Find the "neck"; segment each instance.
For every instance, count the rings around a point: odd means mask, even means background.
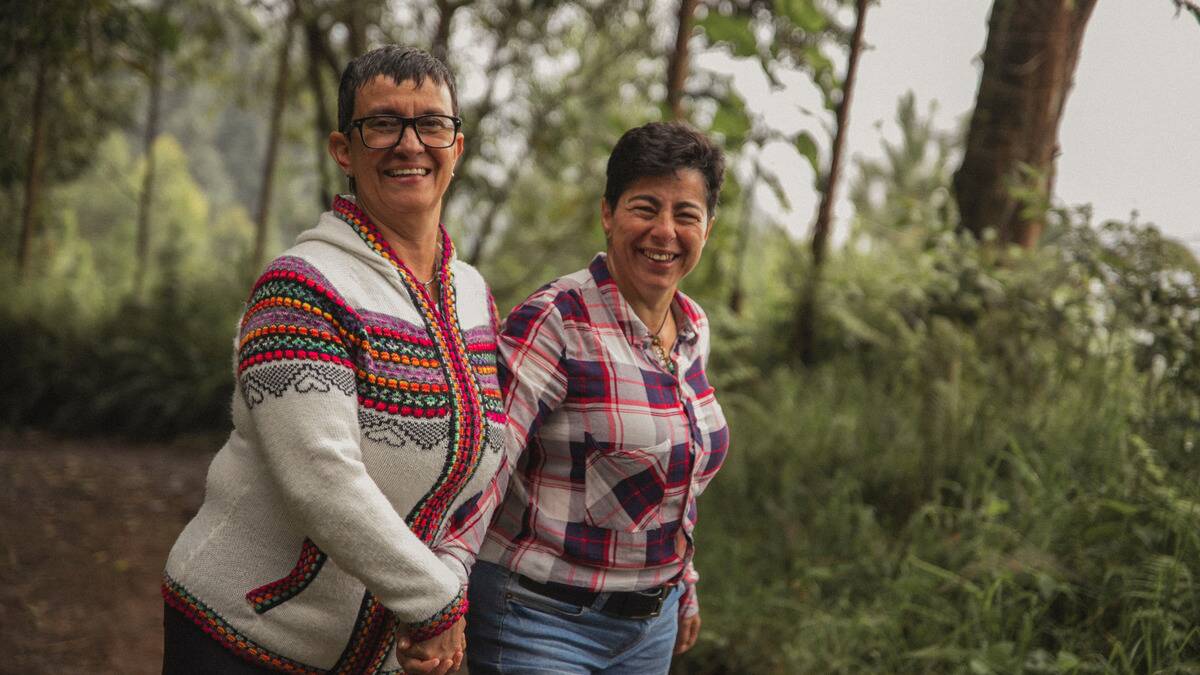
[[[439,250],[438,245],[440,237],[438,216],[435,214],[431,217],[414,220],[403,220],[394,225],[381,219],[363,207],[367,214],[404,265],[421,281],[429,280],[437,272]]]
[[[623,297],[634,312],[652,334],[665,325],[664,320],[670,310],[675,294],[676,288],[672,287],[663,291],[639,289],[629,282],[610,264],[608,269]]]

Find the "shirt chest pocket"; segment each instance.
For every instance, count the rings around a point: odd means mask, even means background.
[[[667,494],[667,470],[671,455],[670,440],[644,448],[616,448],[602,449],[589,434],[585,438],[588,454],[585,479],[585,495],[587,523],[596,527],[634,533],[658,528],[665,522],[678,519],[678,514],[671,515],[664,512],[664,505]]]

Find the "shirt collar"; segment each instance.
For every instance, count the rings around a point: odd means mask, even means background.
[[[588,268],[606,308],[610,311],[630,343],[635,346],[648,347],[652,340],[652,334],[641,319],[636,314],[621,293],[607,266],[606,253],[600,252],[593,258]],[[676,289],[671,308],[677,323],[677,341],[689,345],[694,345],[699,335],[696,325],[700,314],[691,299]]]

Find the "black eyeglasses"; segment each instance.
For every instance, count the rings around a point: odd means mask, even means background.
[[[351,121],[350,128],[358,127],[363,145],[371,149],[391,149],[400,143],[404,132],[411,125],[419,142],[429,148],[446,148],[454,144],[463,121],[458,117],[436,114],[429,114],[415,117],[404,117],[393,115],[374,115]]]

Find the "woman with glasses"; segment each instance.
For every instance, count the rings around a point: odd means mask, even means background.
[[[338,128],[329,137],[329,152],[352,186],[293,247],[270,263],[251,291],[237,341],[234,430],[210,467],[204,504],[171,550],[164,576],[165,673],[297,672],[373,673],[398,669],[396,638],[414,643],[425,657],[407,664],[423,672],[456,671],[462,659],[468,561],[474,552],[462,536],[475,522],[454,517],[468,511],[491,482],[500,462],[504,419],[496,369],[496,312],[488,289],[476,270],[458,260],[441,217],[442,200],[463,147],[454,80],[444,64],[423,51],[388,46],[358,57],[345,68],[338,92]]]

